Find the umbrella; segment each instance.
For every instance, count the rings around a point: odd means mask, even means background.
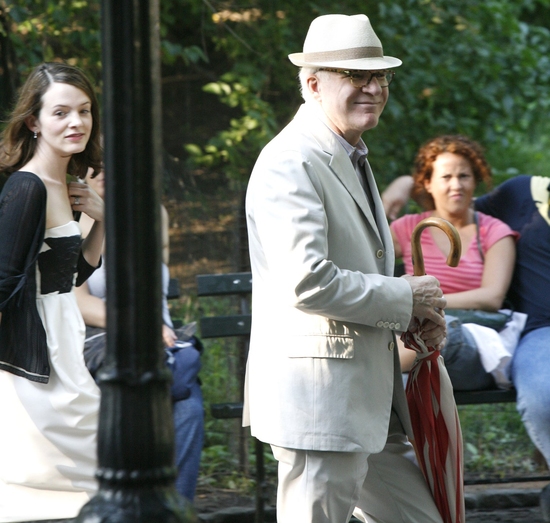
[[[414,446],[421,469],[428,483],[444,523],[464,523],[465,516],[463,485],[462,435],[452,386],[440,352],[431,347],[427,347],[419,335],[422,327],[421,319],[416,318],[418,332],[404,332],[401,338],[406,347],[417,351],[417,359],[410,373],[406,389],[414,436]],[[451,243],[451,250],[447,260],[448,266],[457,266],[460,259],[461,241],[456,229],[446,220],[432,217],[422,220],[415,228],[411,237],[414,276],[425,275],[424,263],[420,242],[420,234],[426,227],[433,226],[438,227],[446,233]]]

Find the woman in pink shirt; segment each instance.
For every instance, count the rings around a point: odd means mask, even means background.
[[[473,210],[472,202],[476,186],[482,182],[489,186],[491,179],[491,170],[484,157],[480,145],[464,136],[456,135],[445,135],[434,138],[423,145],[416,156],[413,177],[414,182],[413,197],[426,209],[423,213],[404,216],[394,221],[391,226],[396,258],[403,258],[406,273],[412,274],[411,247],[411,237],[413,229],[422,219],[433,216],[442,218],[453,224],[459,233],[462,243],[462,253],[459,265],[455,269],[446,265],[446,259],[450,249],[449,240],[444,232],[432,226],[424,230],[421,237],[426,273],[438,277],[449,308],[476,309],[495,311],[501,308],[511,280],[515,259],[515,238],[517,234],[501,221]],[[483,367],[473,338],[455,317],[447,316],[448,340],[442,354],[454,388],[460,390],[484,389],[495,386],[494,378]],[[415,358],[415,352],[400,346],[402,368],[405,373],[411,368]]]

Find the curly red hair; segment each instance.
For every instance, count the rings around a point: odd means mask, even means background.
[[[426,210],[433,210],[435,206],[433,198],[424,188],[424,182],[430,180],[433,170],[433,163],[440,154],[447,152],[456,154],[465,158],[471,165],[476,183],[484,182],[490,188],[492,177],[491,169],[484,156],[481,145],[465,136],[461,135],[441,135],[424,143],[419,150],[415,158],[413,175],[414,185],[412,192],[412,197]]]

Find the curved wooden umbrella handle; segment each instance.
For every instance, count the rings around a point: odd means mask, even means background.
[[[412,259],[414,270],[414,276],[420,276],[425,275],[425,268],[420,239],[422,231],[427,227],[434,226],[444,231],[450,240],[451,248],[446,263],[452,267],[456,267],[460,261],[461,253],[461,239],[455,227],[449,221],[436,217],[430,217],[424,219],[416,225],[411,237]]]

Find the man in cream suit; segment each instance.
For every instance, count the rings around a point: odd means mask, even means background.
[[[252,173],[247,193],[247,217],[253,281],[253,320],[246,381],[244,422],[258,439],[270,444],[279,463],[278,523],[347,523],[353,512],[361,521],[391,523],[442,523],[421,471],[404,455],[411,449],[405,434],[412,434],[393,332],[406,330],[414,316],[427,319],[424,337],[427,345],[443,345],[446,323],[437,311],[446,305],[437,281],[432,276],[393,278],[394,254],[390,232],[373,175],[366,159],[367,149],[360,135],[375,127],[387,101],[394,68],[402,61],[385,55],[367,16],[323,15],[311,23],[302,52],[288,56],[299,68],[304,103],[291,123],[262,150]]]

